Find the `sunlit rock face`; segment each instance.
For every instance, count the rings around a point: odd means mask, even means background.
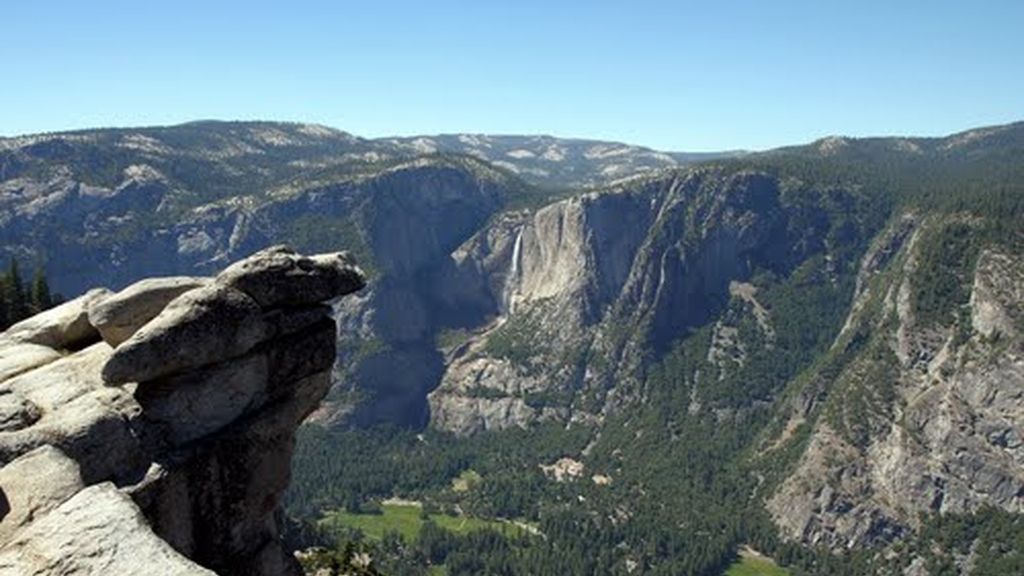
[[[2,575],[111,574],[294,574],[298,568],[281,547],[275,519],[279,499],[288,484],[294,431],[328,391],[335,354],[336,327],[325,303],[364,287],[363,274],[345,253],[304,256],[278,245],[236,263],[214,278],[147,279],[118,293],[96,290],[12,327],[0,337],[0,565]]]
[[[1024,258],[1010,246],[992,242],[980,249],[974,265],[951,277],[964,297],[963,304],[947,313],[930,315],[921,297],[934,279],[926,274],[926,241],[952,226],[967,230],[984,224],[980,219],[958,216],[921,217],[905,214],[880,235],[862,260],[856,293],[848,319],[832,350],[851,359],[830,381],[810,377],[807,382],[825,381],[833,388],[796,467],[767,500],[767,506],[785,538],[839,549],[884,543],[916,530],[924,514],[968,513],[990,506],[1017,513],[1024,512],[1024,343]],[[814,403],[792,411],[791,422],[798,422]],[[795,398],[810,398],[813,384]]]
[[[473,287],[484,296],[461,296],[467,301],[491,301],[492,308],[459,345],[447,348],[445,370],[429,398],[431,426],[462,434],[529,426],[546,421],[596,420],[628,403],[647,361],[691,329],[715,317],[729,297],[730,283],[748,279],[754,266],[785,269],[807,257],[808,248],[818,242],[814,230],[789,233],[798,215],[780,206],[780,183],[767,175],[751,171],[732,174],[709,170],[671,175],[558,201],[530,213],[499,218],[452,254],[454,272],[447,277],[448,294]]]

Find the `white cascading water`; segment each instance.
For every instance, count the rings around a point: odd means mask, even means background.
[[[506,281],[506,297],[508,304],[508,313],[510,314],[514,312],[515,301],[514,297],[518,287],[518,281],[519,263],[522,240],[522,228],[518,232],[514,243],[510,273]]]
[[[519,262],[522,240],[522,229],[520,229],[517,234],[513,250],[511,266],[511,272],[510,277],[515,277],[518,271]]]

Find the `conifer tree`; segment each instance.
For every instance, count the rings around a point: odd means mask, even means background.
[[[37,266],[35,270],[30,290],[30,300],[31,312],[34,314],[48,309],[53,306],[53,302],[44,270],[41,266]]]
[[[30,316],[51,308],[60,301],[60,297],[50,292],[44,269],[40,266],[35,269],[31,283],[26,283],[22,280],[19,265],[15,258],[11,258],[7,270],[0,274],[0,331],[5,330],[10,326]]]
[[[13,323],[28,316],[29,311],[25,295],[25,288],[21,277],[17,260],[12,257],[10,261],[4,287],[6,294],[8,313],[8,322]]]
[[[7,288],[6,275],[0,275],[0,331],[4,330],[11,324],[10,319],[10,308],[7,299]]]

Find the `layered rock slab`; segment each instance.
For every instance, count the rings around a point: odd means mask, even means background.
[[[334,357],[335,325],[324,302],[363,288],[363,274],[345,253],[304,257],[285,247],[274,247],[249,257],[214,278],[167,278],[140,282],[115,295],[101,289],[19,324],[0,336],[0,536],[0,574],[296,574],[297,566],[281,547],[275,519],[279,499],[289,482],[294,430],[327,393]]]
[[[104,340],[112,346],[117,346],[127,339],[162,311],[171,300],[186,292],[210,284],[210,278],[186,277],[153,278],[140,281],[109,297],[103,299],[88,308],[88,320],[100,333]]]

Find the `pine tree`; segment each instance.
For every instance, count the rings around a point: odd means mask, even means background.
[[[22,319],[26,318],[29,314],[28,304],[25,297],[25,287],[22,281],[17,260],[12,257],[9,266],[5,281],[5,288],[8,313],[8,321],[12,324]]]
[[[9,304],[7,300],[7,279],[5,275],[0,275],[0,331],[4,330],[11,324],[10,319],[10,315]]]
[[[30,300],[31,312],[35,314],[48,309],[53,306],[53,301],[48,284],[45,273],[42,266],[36,266],[30,291]]]
[[[51,294],[44,270],[41,266],[35,270],[31,284],[27,284],[22,280],[19,265],[15,258],[11,258],[7,271],[0,275],[0,330],[4,330],[10,326],[30,316],[50,308],[59,302],[59,296]]]

